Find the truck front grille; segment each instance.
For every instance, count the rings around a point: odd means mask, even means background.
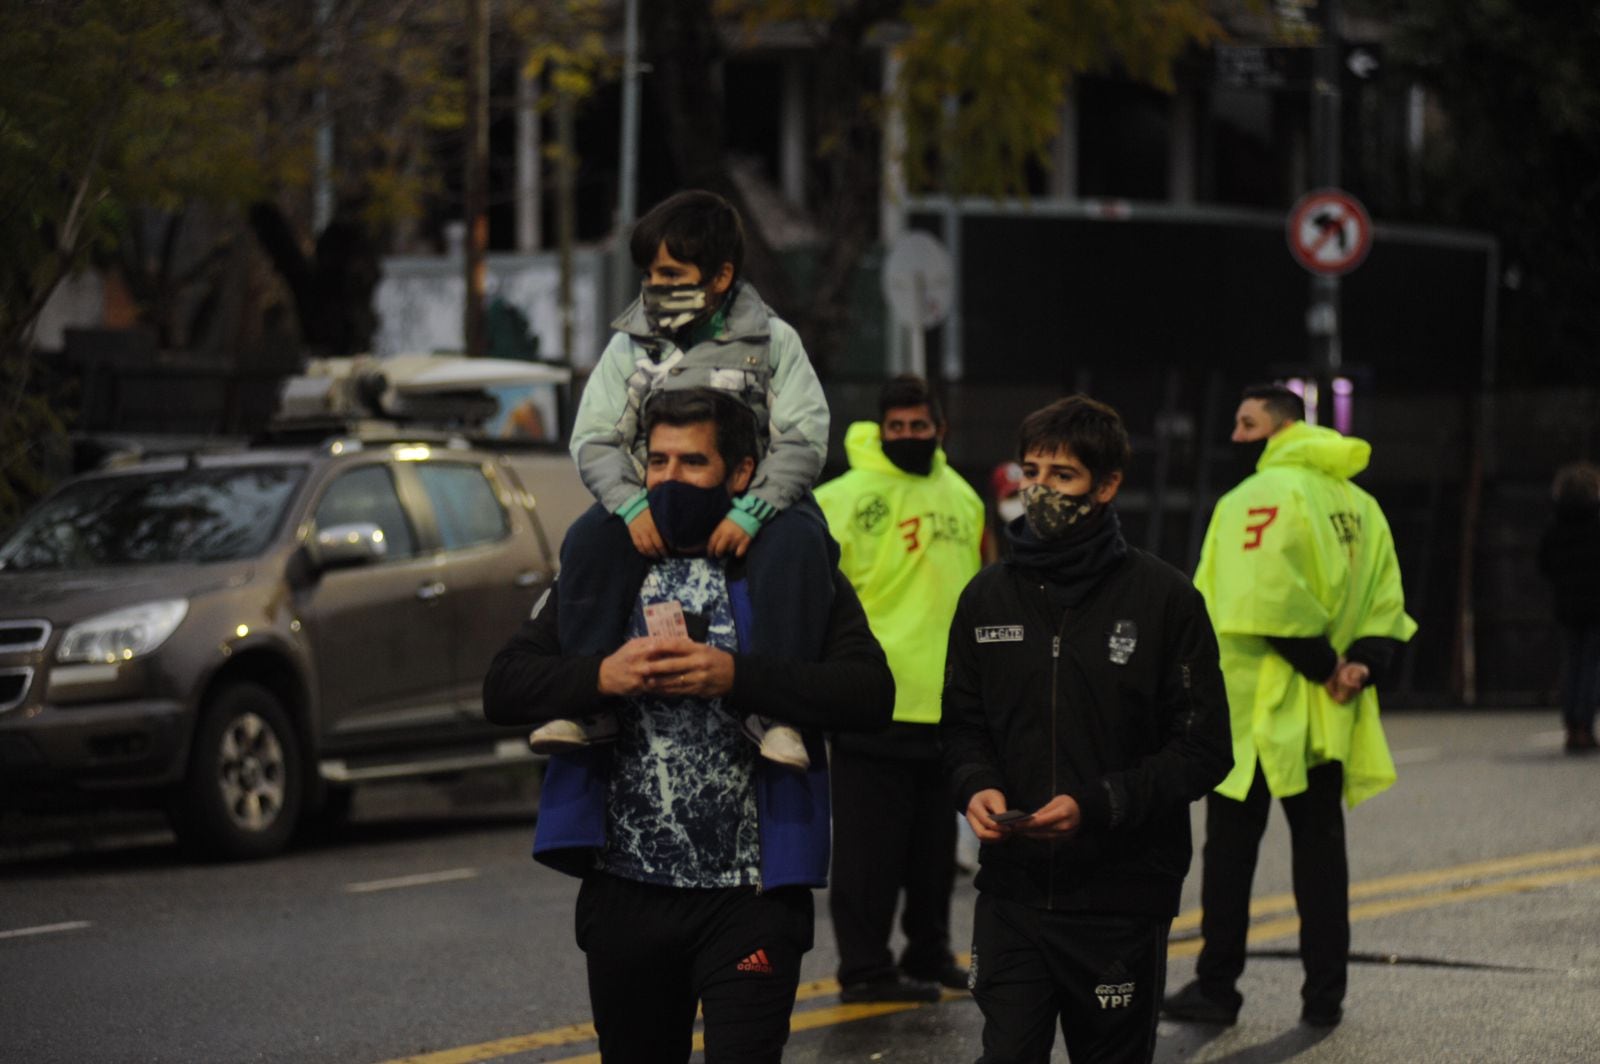
[[[31,667],[0,669],[0,713],[4,713],[21,705],[27,694],[33,671]]]
[[[52,628],[48,621],[41,620],[0,621],[0,653],[33,651],[43,648],[49,640]]]

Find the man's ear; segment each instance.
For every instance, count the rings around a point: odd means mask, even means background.
[[[727,482],[727,487],[730,495],[736,497],[743,493],[749,486],[752,479],[756,463],[753,458],[744,457],[735,467]]]
[[[1123,479],[1122,471],[1115,471],[1107,476],[1101,484],[1092,491],[1094,500],[1103,505],[1111,502],[1117,494]]]
[[[710,286],[710,290],[713,294],[720,295],[726,292],[731,286],[734,276],[734,268],[732,262],[724,262],[712,280]]]

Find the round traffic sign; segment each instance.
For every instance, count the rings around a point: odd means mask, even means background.
[[[1348,193],[1338,188],[1324,188],[1308,193],[1299,200],[1288,216],[1287,237],[1292,256],[1306,269],[1317,274],[1335,276],[1349,272],[1358,266],[1370,250],[1373,224],[1361,203]]]
[[[927,232],[906,229],[892,240],[883,268],[882,279],[883,294],[901,321],[914,327],[929,328],[940,324],[949,313],[954,299],[954,267],[952,259],[941,243]]]

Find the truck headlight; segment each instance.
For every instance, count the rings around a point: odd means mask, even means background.
[[[187,599],[171,599],[151,602],[102,614],[71,626],[64,635],[57,653],[58,662],[87,662],[114,663],[132,659],[155,650],[174,632],[187,613]]]

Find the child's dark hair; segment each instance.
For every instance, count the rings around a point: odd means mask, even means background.
[[[1241,401],[1253,399],[1260,401],[1267,412],[1279,425],[1287,420],[1302,421],[1306,420],[1306,410],[1304,398],[1280,383],[1261,383],[1247,386],[1241,394]]]
[[[710,421],[715,427],[717,449],[729,472],[746,457],[759,462],[755,416],[748,406],[729,394],[710,388],[698,387],[658,391],[645,404],[643,419],[646,442],[656,425],[684,426]]]
[[[1096,486],[1102,484],[1106,477],[1125,469],[1131,457],[1131,448],[1127,432],[1118,412],[1110,406],[1082,395],[1073,395],[1058,400],[1028,415],[1018,429],[1018,460],[1022,461],[1033,451],[1054,452],[1066,448],[1084,465]]]
[[[687,190],[675,194],[655,206],[636,223],[630,239],[630,251],[633,262],[640,271],[647,271],[663,242],[672,258],[698,266],[703,283],[711,282],[725,263],[731,263],[736,279],[742,269],[745,239],[742,221],[736,209],[722,197],[705,190]]]
[[[926,405],[936,427],[944,424],[943,413],[937,397],[925,379],[911,374],[901,374],[885,382],[879,392],[878,403],[879,420],[880,424],[891,409],[912,407]]]

